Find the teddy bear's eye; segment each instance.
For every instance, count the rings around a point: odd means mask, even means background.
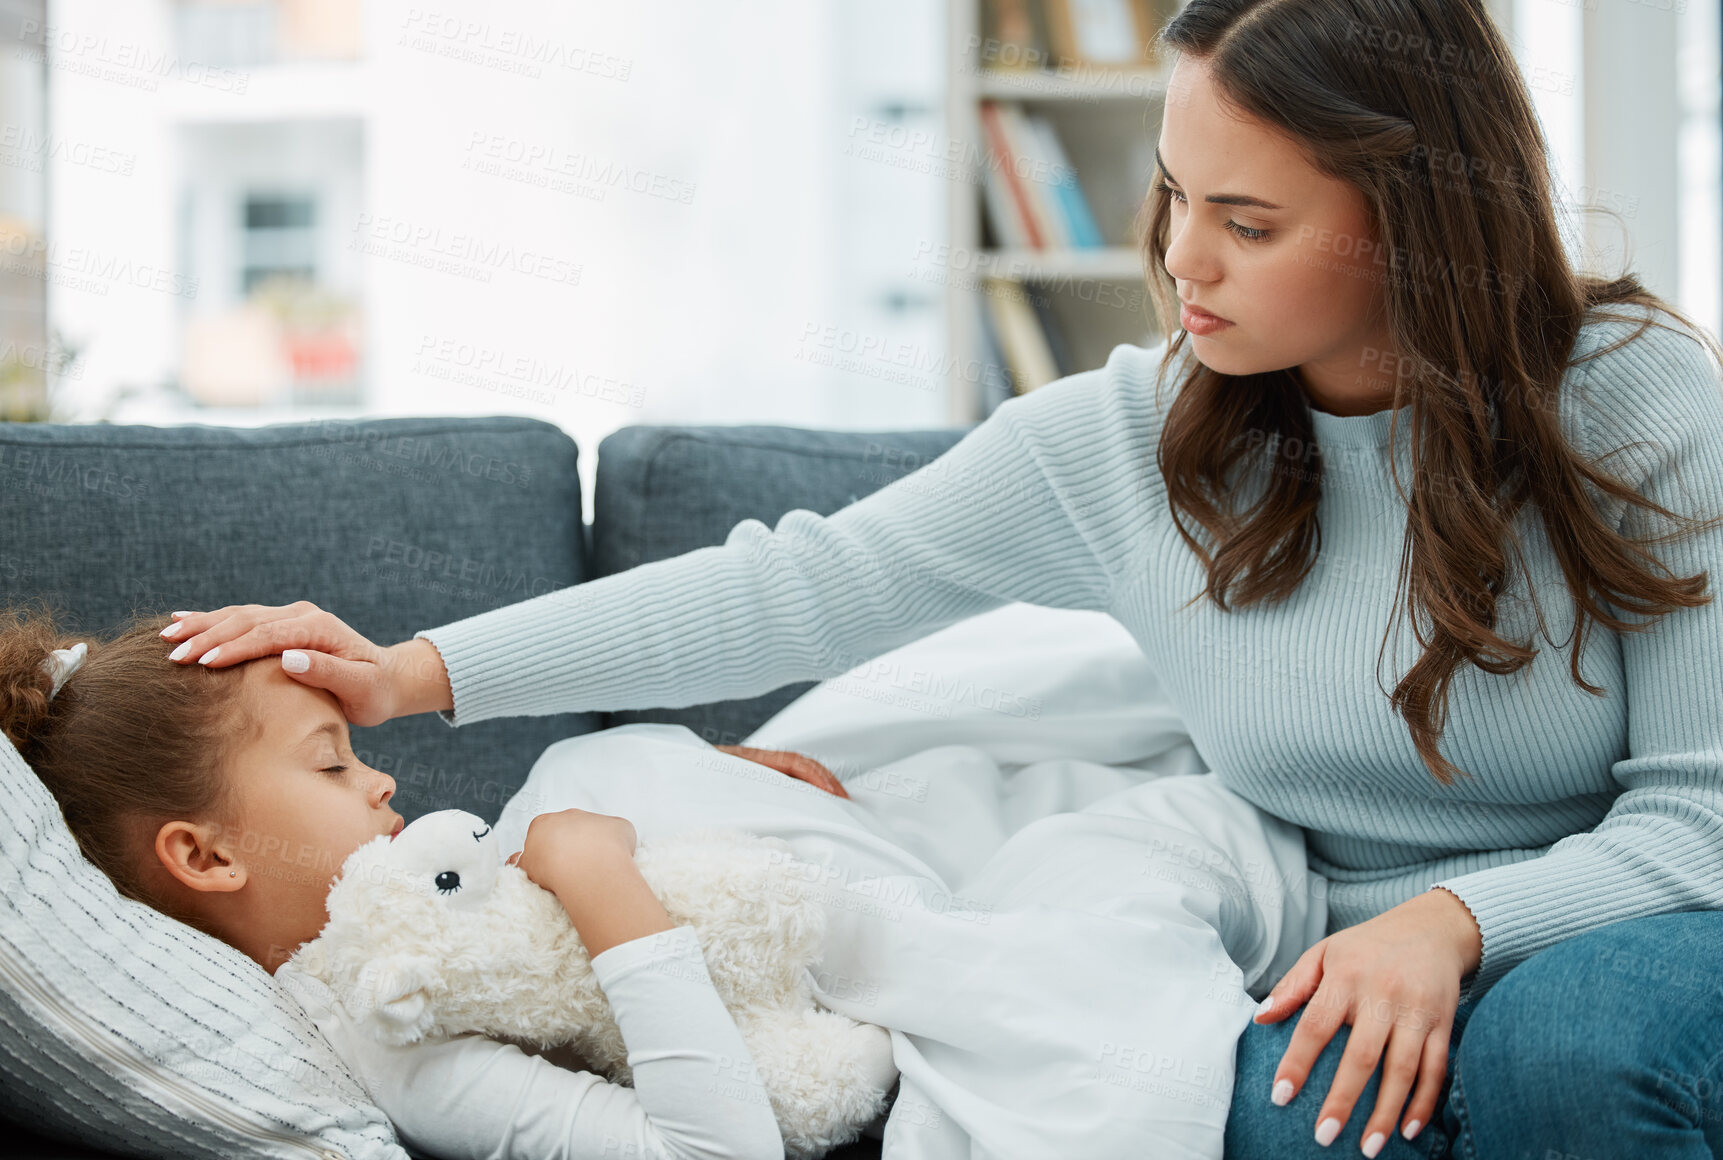
[[[437,875],[434,881],[440,893],[446,894],[455,892],[460,889],[461,883],[459,874],[454,871],[443,871]]]

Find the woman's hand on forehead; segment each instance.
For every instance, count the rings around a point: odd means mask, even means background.
[[[398,656],[367,639],[330,613],[306,600],[284,606],[234,605],[210,611],[174,612],[175,623],[162,630],[162,637],[178,643],[168,658],[179,663],[197,662],[213,669],[282,653],[282,669],[302,683],[334,693],[350,723],[363,726],[378,724],[400,714]]]

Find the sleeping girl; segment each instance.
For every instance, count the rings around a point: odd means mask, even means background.
[[[119,891],[239,949],[285,982],[291,973],[294,992],[368,1088],[384,1083],[377,1060],[391,1057],[414,1063],[413,1095],[388,1110],[412,1123],[412,1106],[459,1095],[460,1121],[427,1138],[404,1137],[430,1155],[782,1157],[784,1145],[745,1043],[711,983],[692,927],[673,925],[635,866],[635,829],[625,818],[572,809],[546,815],[512,857],[534,882],[557,894],[589,953],[635,1062],[635,1088],[620,1087],[504,1043],[466,1035],[435,1051],[369,1055],[336,996],[301,974],[280,970],[293,951],[321,931],[330,883],[354,848],[402,828],[393,779],[357,759],[335,697],[291,680],[273,659],[217,670],[171,663],[159,635],[168,618],[140,619],[111,640],[82,642],[59,632],[48,614],[0,614],[0,725],[57,800],[84,855],[108,875]],[[888,1088],[896,1074],[886,1054],[876,1062]],[[58,675],[43,664],[55,649],[66,649]],[[722,1090],[709,1082],[716,1070],[727,1078]]]
[[[1326,916],[1321,879],[1307,873],[1300,830],[1256,809],[1207,774],[1156,776],[1119,766],[1122,790],[1023,823],[950,882],[932,863],[992,806],[999,771],[964,744],[937,746],[907,758],[954,810],[914,839],[892,824],[892,803],[857,782],[844,797],[712,747],[681,726],[635,723],[569,738],[549,746],[496,820],[499,848],[562,903],[586,946],[628,1046],[635,1087],[614,1086],[571,1060],[474,1035],[392,1047],[359,1028],[338,996],[285,961],[323,927],[328,888],[349,852],[400,827],[392,779],[356,758],[338,696],[296,679],[268,652],[218,667],[173,663],[153,617],[90,649],[56,695],[44,660],[74,643],[45,616],[0,620],[0,723],[58,800],[83,851],[125,893],[244,951],[297,997],[410,1149],[434,1157],[782,1157],[785,1148],[757,1069],[712,983],[692,927],[673,925],[633,864],[635,842],[718,824],[784,840],[820,873],[809,889],[826,911],[826,940],[812,991],[820,1006],[889,1030],[889,1051],[876,1060],[880,1088],[898,1085],[887,1115],[870,1127],[888,1160],[1138,1154],[1220,1160],[1236,1042],[1262,993],[1320,933]],[[327,613],[313,609],[334,655],[368,657],[381,651]],[[279,618],[292,610],[247,608],[224,613]],[[929,822],[900,800],[896,822]]]

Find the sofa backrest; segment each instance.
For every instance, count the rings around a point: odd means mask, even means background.
[[[522,417],[385,419],[282,424],[260,427],[0,424],[0,601],[48,600],[73,632],[102,633],[138,614],[310,599],[379,644],[587,579],[575,442],[555,425]],[[431,713],[352,732],[359,757],[397,779],[396,808],[409,819],[434,809],[461,808],[493,820],[545,746],[600,726],[598,713],[484,721],[455,730]]]
[[[574,442],[555,425],[523,417],[322,420],[251,428],[0,423],[0,602],[51,602],[72,632],[105,633],[135,615],[309,599],[380,644],[571,584],[724,541],[734,524],[751,517],[772,526],[792,508],[830,514],[943,454],[968,428],[886,432],[839,432],[763,426],[632,426],[615,431],[600,443],[589,560]],[[453,729],[431,714],[352,731],[359,757],[398,781],[397,807],[409,820],[436,809],[461,808],[493,820],[545,747],[562,738],[634,720],[682,723],[714,744],[737,743],[809,686],[806,681],[754,698],[683,708],[499,719]]]
[[[797,508],[828,515],[942,455],[970,429],[963,427],[883,432],[824,431],[772,426],[641,426],[622,427],[599,443],[591,545],[594,578],[723,542],[736,524],[751,517],[773,528],[784,513]],[[813,683],[802,681],[757,697],[683,708],[606,712],[604,726],[643,721],[680,723],[713,744],[737,744]]]

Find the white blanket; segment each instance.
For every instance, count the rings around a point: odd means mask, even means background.
[[[1148,663],[1124,629],[1105,615],[1010,604],[918,640],[815,687],[746,739],[745,745],[801,751],[824,762],[844,781],[850,801],[715,749],[681,726],[629,725],[569,739],[549,747],[497,822],[502,851],[519,850],[532,815],[571,806],[630,817],[643,841],[699,825],[726,824],[785,839],[821,871],[830,934],[814,983],[821,1004],[890,1029],[902,1083],[882,1136],[885,1160],[1067,1156],[1220,1158],[1237,1040],[1259,999],[1325,928],[1324,882],[1306,870],[1302,832],[1223,789],[1200,761]]]

